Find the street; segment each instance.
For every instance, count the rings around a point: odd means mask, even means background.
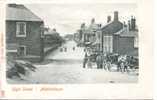
[[[31,84],[29,83],[42,84],[69,84],[76,83],[74,84],[87,83],[133,83],[138,81],[138,75],[136,75],[136,72],[124,73],[119,72],[115,71],[114,72],[114,67],[112,68],[113,70],[110,72],[103,69],[96,69],[96,65],[94,65],[94,68],[83,68],[83,66],[84,48],[82,47],[76,47],[76,43],[73,41],[69,41],[63,45],[56,50],[49,54],[42,63],[38,64],[34,64],[37,68],[36,72],[30,73],[29,76],[26,77],[25,80],[19,81],[18,83],[26,83]],[[64,50],[61,52],[61,48],[63,48],[66,47],[67,49],[66,53]],[[10,83],[17,83],[12,80],[10,80]],[[73,50],[73,47],[75,47],[75,50]]]
[[[107,70],[92,68],[93,69],[87,68],[83,68],[82,65],[84,54],[83,48],[79,47],[76,47],[76,43],[73,41],[69,41],[66,43],[61,47],[47,56],[45,59],[45,61],[40,64],[36,64],[37,70],[29,75],[23,83],[32,83],[41,84],[39,83],[48,84],[69,84],[73,83],[77,84],[82,83],[132,83],[137,82],[138,76],[133,73],[129,73],[113,72],[115,71],[110,72],[106,71]],[[67,48],[67,52],[62,52],[61,53],[60,48],[62,48],[65,47]],[[73,50],[73,47],[75,47],[75,50]],[[23,82],[21,81],[20,81],[21,83]]]

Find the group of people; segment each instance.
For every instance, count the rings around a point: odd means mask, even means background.
[[[67,51],[67,47],[62,47],[61,49],[60,47],[60,52],[66,52]]]
[[[104,69],[110,71],[111,71],[111,66],[112,68],[113,64],[117,66],[117,71],[124,72],[128,72],[128,70],[130,67],[131,69],[136,67],[134,66],[138,66],[138,59],[134,59],[133,56],[124,55],[114,54],[104,54],[100,53],[91,55],[87,55],[87,53],[85,53],[85,55],[83,63],[83,68],[92,68],[92,63],[96,63],[96,68],[99,69]]]
[[[60,50],[60,52],[67,52],[67,47],[61,47]],[[76,48],[74,47],[72,47],[72,49],[74,52]]]

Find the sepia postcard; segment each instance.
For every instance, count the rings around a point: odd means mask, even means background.
[[[0,59],[0,98],[9,99],[86,99],[153,99],[153,74],[152,51],[153,47],[152,42],[153,34],[152,21],[153,23],[152,14],[152,0],[96,0],[80,0],[76,1],[70,0],[23,0],[24,1],[16,0],[0,0]]]

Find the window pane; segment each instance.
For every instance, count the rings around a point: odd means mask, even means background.
[[[19,25],[20,29],[19,33],[20,35],[25,34],[24,30],[25,26],[24,27],[25,24],[24,23],[20,23]]]

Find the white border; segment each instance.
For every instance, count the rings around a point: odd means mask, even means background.
[[[153,24],[152,14],[153,14],[152,10],[152,6],[153,4],[152,0],[137,0],[137,2],[134,0],[125,0],[127,1],[121,0],[97,0],[99,1],[91,0],[84,0],[86,1],[80,0],[49,0],[43,1],[45,0],[22,0],[24,1],[18,0],[7,0],[7,2],[29,3],[72,3],[70,2],[77,3],[95,3],[95,2],[99,3],[103,3],[107,2],[110,3],[129,2],[134,2],[138,4],[139,20],[140,24],[139,27],[140,31],[139,32],[139,39],[140,37],[139,43],[140,47],[139,45],[140,51],[139,49],[140,55],[139,53],[140,59],[140,68],[139,81],[138,83],[124,84],[73,84],[61,85],[63,84],[46,85],[42,84],[38,85],[10,85],[6,83],[6,81],[5,77],[1,77],[3,78],[3,84],[2,89],[5,90],[6,94],[5,93],[6,98],[10,98],[14,99],[21,98],[30,99],[28,98],[45,99],[72,99],[76,98],[81,99],[152,99],[153,95],[153,83],[152,85],[153,79],[153,65],[152,61],[153,53],[153,40],[152,42],[153,36],[152,38],[153,32],[153,27],[152,22]],[[13,87],[31,87],[35,90],[32,92],[12,92],[11,89]],[[41,92],[38,90],[42,87],[57,87],[65,89],[63,91],[59,91]],[[3,70],[2,74],[5,75],[5,66],[3,66]],[[6,29],[5,28],[3,25],[3,29]],[[3,30],[4,34],[6,32]],[[4,25],[4,21],[3,24]]]

